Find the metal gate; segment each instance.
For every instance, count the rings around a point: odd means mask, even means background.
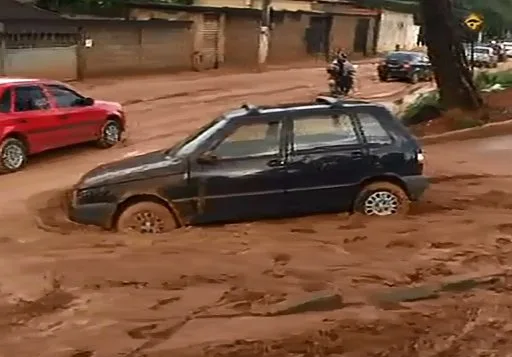
[[[58,80],[73,80],[77,79],[77,33],[38,33],[31,32],[27,33],[5,33],[4,68],[5,76],[18,77],[39,77],[50,78]]]
[[[359,53],[367,54],[368,42],[368,35],[370,24],[370,19],[358,19],[355,31],[354,42],[354,52]]]
[[[204,69],[210,69],[219,67],[218,66],[219,34],[220,27],[219,22],[219,14],[204,14],[203,17],[202,40],[202,56],[201,60],[202,64],[201,67]]]
[[[330,34],[332,23],[332,17],[323,16],[310,17],[310,23],[309,27],[306,31],[306,35],[307,51],[310,54],[324,54],[327,56],[329,52],[329,42]]]

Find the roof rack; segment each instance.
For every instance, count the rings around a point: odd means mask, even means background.
[[[326,104],[332,106],[341,106],[343,105],[343,101],[340,99],[335,97],[325,96],[318,96],[315,101],[316,103],[321,104]]]
[[[252,104],[248,103],[244,103],[243,105],[242,103],[241,109],[245,109],[246,110],[250,113],[259,113],[259,108],[256,106]]]

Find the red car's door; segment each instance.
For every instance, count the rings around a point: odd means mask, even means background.
[[[91,141],[97,139],[101,126],[105,123],[106,114],[103,109],[93,106],[84,106],[83,101],[84,97],[65,85],[59,84],[46,84],[45,87],[53,102],[58,111],[58,117],[60,122],[68,127],[68,132],[73,143],[77,143]]]
[[[40,85],[33,84],[17,85],[12,87],[13,95],[13,111],[10,115],[10,122],[15,126],[15,130],[22,133],[27,137],[29,144],[31,153],[35,153],[67,145],[67,136],[66,127],[59,125],[56,110],[51,106],[47,96]]]

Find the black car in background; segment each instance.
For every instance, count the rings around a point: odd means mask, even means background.
[[[379,79],[382,81],[387,81],[391,79],[407,80],[411,83],[416,83],[420,81],[430,81],[433,77],[432,67],[429,59],[427,55],[423,53],[417,52],[396,51],[388,54],[383,61],[379,64],[377,68]]]
[[[324,212],[354,211],[369,216],[389,216],[407,213],[410,200],[417,200],[428,186],[428,180],[422,175],[424,157],[420,146],[403,125],[382,105],[354,100],[341,101],[328,97],[321,97],[314,102],[265,107],[244,106],[223,115],[200,129],[172,148],[158,151],[99,166],[82,177],[68,196],[68,206],[70,217],[73,221],[123,232],[160,233],[185,225],[258,219]]]

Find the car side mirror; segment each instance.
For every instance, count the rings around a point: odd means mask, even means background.
[[[82,100],[82,104],[85,106],[90,106],[94,105],[94,99],[89,97],[87,97]]]
[[[199,164],[211,165],[217,162],[218,160],[218,156],[213,153],[209,151],[200,155],[196,160]]]

